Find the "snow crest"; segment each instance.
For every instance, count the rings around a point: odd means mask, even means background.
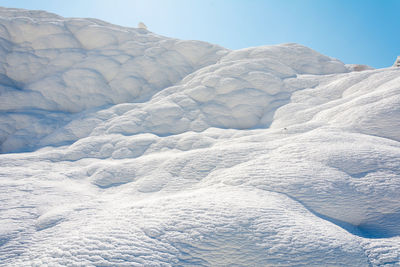
[[[348,65],[298,44],[287,44],[249,48],[233,51],[200,41],[183,41],[159,36],[143,28],[125,28],[94,19],[63,18],[47,12],[0,8],[0,157],[0,266],[68,266],[72,265],[107,266],[399,266],[400,257],[400,68],[374,69],[367,66]]]

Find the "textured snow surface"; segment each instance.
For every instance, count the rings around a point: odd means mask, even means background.
[[[126,28],[93,19],[67,19],[44,12],[0,8],[0,133],[0,245],[0,266],[383,266],[400,266],[400,69],[394,67],[375,70],[363,65],[348,65],[298,44],[287,44],[249,48],[233,51],[199,41],[183,41],[159,36],[144,29]]]

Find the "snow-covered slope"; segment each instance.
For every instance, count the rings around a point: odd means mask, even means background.
[[[0,141],[2,154],[0,158],[0,265],[9,266],[73,265],[108,266],[398,266],[400,260],[400,68],[361,70],[297,44],[287,44],[250,48],[233,51],[199,41],[183,41],[159,36],[144,29],[124,28],[94,19],[67,19],[44,12],[0,8]]]

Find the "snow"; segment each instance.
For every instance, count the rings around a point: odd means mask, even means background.
[[[63,18],[47,12],[0,8],[0,150],[0,266],[7,266],[263,266],[400,266],[400,72],[398,68],[375,69],[361,65],[348,65],[298,44],[286,44],[248,48],[234,51],[199,41],[183,41],[160,36],[142,28],[125,28],[94,19]]]

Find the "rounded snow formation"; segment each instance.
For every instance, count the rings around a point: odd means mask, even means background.
[[[0,266],[354,266],[400,266],[400,68],[374,69],[359,65],[348,65],[298,44],[287,44],[249,48],[233,51],[199,41],[184,41],[162,37],[144,29],[126,28],[93,19],[66,19],[47,12],[0,8],[0,149],[0,198]]]

